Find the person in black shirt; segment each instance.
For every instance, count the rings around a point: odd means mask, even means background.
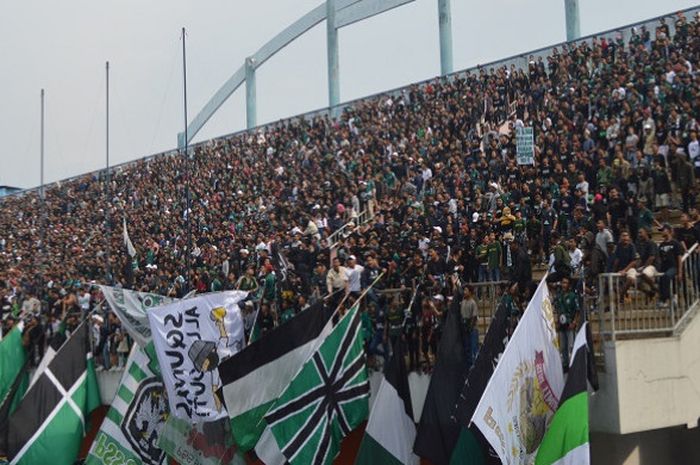
[[[642,227],[639,231],[639,237],[636,246],[639,258],[639,267],[636,271],[634,281],[638,282],[639,278],[645,286],[639,288],[647,294],[648,298],[652,299],[656,292],[656,287],[655,278],[657,271],[656,266],[658,259],[658,246],[651,238],[651,233],[649,229]]]
[[[671,280],[677,277],[682,281],[683,277],[683,270],[681,266],[682,246],[677,240],[673,238],[673,230],[670,225],[666,224],[662,228],[663,241],[659,246],[659,270],[663,275],[660,281],[660,285],[661,301],[663,305],[667,305],[670,295],[670,286]]]
[[[680,216],[681,227],[680,225],[675,231],[675,236],[682,246],[684,251],[688,251],[694,244],[698,242],[698,232],[697,230],[690,221],[688,214],[684,213]]]

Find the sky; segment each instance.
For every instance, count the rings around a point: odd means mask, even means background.
[[[51,182],[105,167],[105,62],[110,61],[110,163],[114,165],[177,147],[177,133],[183,131],[182,72],[180,29],[187,28],[187,90],[190,121],[216,91],[245,60],[281,30],[318,5],[322,0],[209,0],[202,2],[179,0],[70,0],[56,1],[24,0],[0,2],[0,184],[28,188],[40,184],[40,89],[45,88],[45,181]],[[339,30],[341,102],[437,76],[440,70],[438,36],[437,0],[419,0]],[[452,0],[454,70],[467,68],[565,40],[564,0]],[[265,123],[327,106],[325,23],[321,23],[284,49],[257,70],[258,124]],[[586,35],[696,5],[697,0],[580,0],[581,34]],[[195,142],[245,129],[245,91],[242,85],[198,134]]]

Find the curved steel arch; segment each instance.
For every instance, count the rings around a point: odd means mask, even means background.
[[[187,126],[187,142],[184,133],[178,133],[178,147],[181,148],[191,141],[194,137],[230,96],[245,82],[246,86],[246,117],[247,129],[257,126],[256,108],[256,84],[255,75],[256,69],[293,41],[324,20],[328,20],[327,31],[329,103],[332,112],[339,102],[338,57],[337,29],[344,27],[414,1],[415,0],[326,0],[282,31],[264,45],[254,54],[246,58],[244,63],[217,91]],[[453,70],[451,16],[450,0],[437,0],[438,5],[441,75],[450,74]],[[580,26],[578,0],[564,0],[566,18],[567,40],[572,40],[580,37]]]
[[[228,98],[245,82],[246,86],[246,105],[247,125],[249,129],[256,126],[255,83],[255,71],[264,63],[289,44],[312,28],[328,18],[327,12],[330,7],[335,6],[334,27],[329,27],[329,35],[341,28],[414,1],[415,0],[326,0],[328,1],[316,7],[282,31],[260,48],[255,54],[246,58],[245,62],[217,91],[188,125],[187,130],[188,144]],[[181,149],[185,144],[184,133],[178,133],[178,145]],[[337,96],[330,101],[330,108],[338,105]],[[337,86],[337,78],[335,82],[329,82],[329,87]],[[337,47],[334,51],[337,57]]]

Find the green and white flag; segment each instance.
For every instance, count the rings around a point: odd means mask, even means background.
[[[553,417],[549,428],[544,437],[537,453],[535,465],[590,465],[588,393],[587,378],[589,363],[589,353],[587,341],[587,321],[577,334],[574,344],[572,361],[559,406]]]
[[[277,457],[265,458],[276,451],[267,432],[274,438],[274,443],[291,465],[330,465],[338,453],[342,439],[367,418],[369,389],[359,312],[357,304],[347,313],[302,368],[265,416],[268,427],[256,447],[256,454],[268,465],[277,463]]]
[[[377,393],[365,432],[356,460],[355,465],[418,465],[419,459],[412,450],[416,435],[416,426],[414,420],[409,386],[405,364],[403,345],[399,337],[391,358],[385,371],[385,375]]]
[[[472,421],[491,445],[504,465],[531,463],[535,455],[559,401],[564,385],[561,357],[558,347],[558,337],[554,323],[554,312],[545,278],[543,278],[527,307],[500,359],[474,412]]]
[[[22,333],[24,325],[21,321],[0,341],[0,403],[4,403],[5,397],[9,393],[18,375],[27,378],[27,374],[23,367],[27,359],[26,351],[22,343]],[[24,392],[18,392],[13,395],[21,398]]]
[[[100,289],[111,309],[118,317],[129,334],[141,347],[146,347],[151,340],[151,330],[149,324],[147,313],[150,309],[173,302],[173,299],[157,294],[148,293],[101,285]]]
[[[231,430],[235,440],[242,451],[248,451],[254,448],[265,428],[264,415],[279,397],[302,367],[331,331],[333,327],[329,312],[320,301],[290,320],[285,322],[251,343],[244,349],[221,363],[218,369],[223,385],[222,392],[231,424]]]
[[[40,464],[63,465],[72,465],[77,458],[80,445],[86,430],[86,420],[89,413],[101,404],[92,355],[89,351],[88,326],[84,321],[62,346],[35,383],[31,386],[15,411],[9,418],[7,454],[12,465],[35,465]]]
[[[86,461],[86,465],[110,465],[114,463],[129,465],[161,465],[165,458],[165,452],[158,447],[159,437],[167,416],[167,403],[162,382],[158,373],[157,362],[151,360],[144,350],[134,344],[115,396],[100,429],[95,438]]]

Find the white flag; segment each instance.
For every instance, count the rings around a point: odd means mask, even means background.
[[[533,460],[553,414],[557,408],[564,383],[561,357],[558,347],[558,336],[555,328],[553,310],[546,282],[543,278],[503,353],[471,420],[478,427],[497,453],[504,465],[529,464]]]
[[[127,249],[128,254],[132,257],[136,256],[136,252],[135,248],[132,243],[128,233],[126,221],[125,217],[123,217],[123,237],[124,243]]]
[[[221,386],[218,369],[219,362],[244,348],[244,327],[238,303],[248,295],[245,291],[228,291],[198,296],[152,309],[148,313],[152,336],[168,397],[171,414],[191,422],[212,421],[227,417],[227,413],[215,393]]]

